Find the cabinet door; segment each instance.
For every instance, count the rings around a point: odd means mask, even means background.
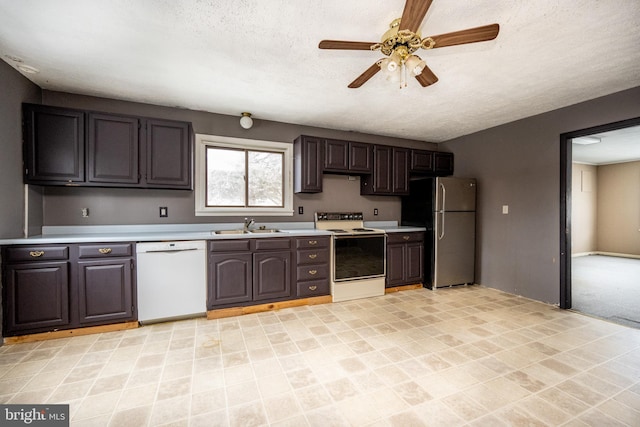
[[[84,182],[85,178],[84,160],[85,118],[84,112],[66,109],[29,104],[24,104],[23,110],[24,124],[25,154],[25,183],[71,184]]]
[[[405,277],[404,279],[407,284],[415,284],[422,283],[423,279],[424,246],[422,242],[415,242],[406,244],[406,256]]]
[[[387,260],[386,285],[387,287],[402,284],[404,283],[404,267],[406,255],[406,244],[393,244],[391,245],[387,245]]]
[[[434,168],[433,161],[434,155],[434,151],[420,150],[411,150],[410,171],[418,173],[429,173],[433,172]]]
[[[328,139],[325,141],[324,172],[343,172],[345,173],[349,172],[349,141],[334,140]]]
[[[375,145],[373,149],[373,174],[362,176],[361,183],[361,194],[388,195],[392,193],[392,187],[393,178],[392,173],[393,161],[393,152],[392,147]]]
[[[240,253],[236,254],[214,254],[210,256],[209,271],[209,280],[207,302],[207,307],[209,310],[214,309],[216,305],[233,304],[242,303],[251,301],[253,296],[252,279],[252,270],[253,258],[251,253]]]
[[[454,167],[454,158],[453,153],[437,152],[434,155],[434,171],[437,176],[448,176],[453,175]]]
[[[137,184],[139,180],[139,145],[138,141],[139,127],[139,120],[134,117],[130,117],[91,113],[89,117],[88,156],[88,182],[101,183],[128,184]]]
[[[395,195],[409,195],[409,158],[410,152],[408,149],[400,148],[393,148],[393,167],[392,171],[393,179],[393,184],[392,193]]]
[[[68,327],[70,322],[69,295],[69,268],[67,262],[41,262],[37,263],[11,264],[6,266],[4,293],[5,300],[3,301],[6,330],[5,335],[17,335],[21,332],[37,332]]]
[[[154,119],[146,121],[146,186],[154,188],[192,189],[192,144],[191,127],[189,123]]]
[[[95,324],[107,324],[119,320],[130,320],[134,319],[133,294],[134,290],[133,283],[133,271],[131,259],[108,259],[104,260],[78,261],[78,286],[79,320],[80,324],[90,323]]]
[[[365,143],[349,142],[349,172],[371,173],[372,169],[372,154],[371,145]]]
[[[305,136],[301,136],[294,141],[294,193],[315,193],[322,192],[323,154],[324,154],[323,145],[323,140],[313,137]]]
[[[254,254],[254,271],[253,275],[254,301],[266,300],[291,296],[291,254],[288,250],[278,252],[266,252]]]

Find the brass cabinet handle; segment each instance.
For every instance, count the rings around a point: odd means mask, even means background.
[[[406,235],[402,237],[404,238],[403,239],[406,241],[410,239],[410,236]]]
[[[315,259],[317,258],[317,254],[310,254],[307,256],[311,259]]]
[[[46,253],[43,251],[40,250],[36,251],[30,251],[29,253],[31,257],[40,257],[44,255]]]
[[[309,272],[308,270],[309,274],[313,275],[317,274],[317,270],[309,270]]]
[[[311,245],[317,245],[318,241],[317,243],[317,240],[310,240],[307,242]]]
[[[99,253],[104,254],[108,254],[112,252],[112,249],[110,248],[100,248],[98,249]]]
[[[308,287],[310,289],[308,290],[315,291],[317,288],[317,286],[313,285]]]

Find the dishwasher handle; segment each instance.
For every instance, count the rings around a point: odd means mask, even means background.
[[[140,253],[173,253],[191,251],[196,251],[201,249],[195,248],[181,248],[179,249],[171,249],[151,250],[147,250],[139,252]]]

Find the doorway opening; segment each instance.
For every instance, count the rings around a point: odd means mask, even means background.
[[[640,310],[632,306],[634,292],[640,292],[640,281],[636,272],[640,270],[640,117],[567,133],[560,135],[561,147],[561,216],[560,308],[573,308],[588,314],[631,326],[640,327]],[[623,146],[634,140],[637,154]],[[630,268],[630,274],[621,274]],[[623,296],[627,291],[629,299]]]

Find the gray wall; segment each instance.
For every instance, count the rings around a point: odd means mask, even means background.
[[[478,179],[477,253],[476,282],[491,287],[550,303],[558,303],[560,274],[559,260],[560,244],[560,134],[640,116],[640,87],[621,92],[496,127],[445,142],[441,148],[455,153],[456,175],[474,177]],[[502,214],[502,205],[509,205],[509,215]]]
[[[46,187],[44,191],[44,226],[77,225],[182,223],[238,222],[240,218],[210,217],[196,217],[194,213],[194,193],[185,191]],[[295,125],[262,120],[254,116],[254,126],[249,130],[242,129],[239,124],[239,116],[231,116],[108,99],[84,96],[44,90],[42,104],[101,111],[189,121],[193,123],[194,131],[198,133],[263,140],[290,142],[302,134],[407,147],[435,149],[437,145],[424,142]],[[366,220],[400,220],[400,202],[398,197],[368,196],[359,196],[359,181],[348,181],[346,176],[324,175],[324,193],[294,195],[294,217],[256,217],[257,221],[271,222],[280,221],[312,221],[314,212],[319,210],[334,211],[355,210],[364,212]],[[169,218],[159,218],[158,211],[159,206],[168,206]],[[81,211],[84,207],[89,208],[91,215],[87,218],[81,218]],[[299,205],[304,207],[304,215],[297,215]],[[373,217],[373,208],[379,209],[379,216]]]
[[[0,60],[0,134],[0,195],[0,238],[14,238],[23,236],[24,218],[24,188],[22,176],[22,123],[21,102],[27,102],[39,103],[41,98],[41,89],[30,82],[5,62]],[[42,225],[42,215],[36,214],[29,219],[37,225]],[[33,198],[33,202],[37,206],[40,202],[36,193]]]

